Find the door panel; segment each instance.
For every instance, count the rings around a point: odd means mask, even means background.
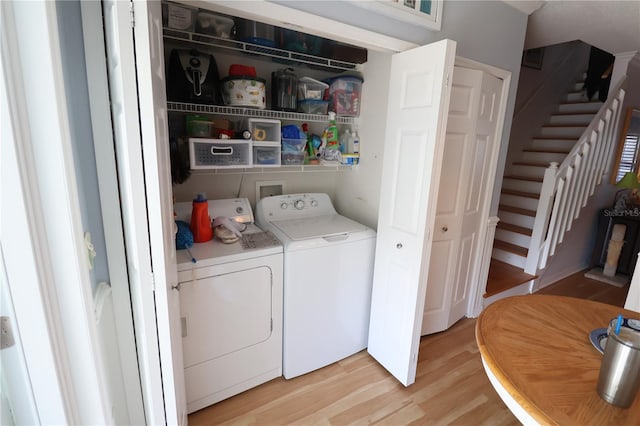
[[[446,295],[442,307],[427,299],[425,306],[422,328],[422,335],[444,330],[466,315],[469,293],[474,284],[479,266],[477,259],[480,251],[478,234],[485,206],[485,190],[490,173],[488,169],[491,158],[492,144],[498,143],[495,138],[497,110],[502,81],[481,71],[455,67],[444,157],[443,175],[440,184],[434,241],[449,241],[449,245],[435,243],[433,257],[439,257],[440,262],[432,262],[427,283],[427,295]],[[435,250],[446,250],[447,250],[436,254]]]
[[[147,216],[149,227],[149,240],[155,285],[154,294],[165,408],[167,423],[187,424],[187,413],[182,351],[179,292],[173,289],[178,283],[175,241],[175,224],[173,214],[173,197],[170,167],[165,81],[161,7],[160,2],[133,2],[136,22],[134,27],[136,62],[145,181],[145,190],[148,206]]]
[[[415,381],[421,319],[424,308],[426,279],[431,251],[431,241],[437,200],[449,98],[449,89],[445,83],[452,72],[455,52],[455,41],[445,40],[394,55],[391,66],[389,99],[376,248],[368,348],[369,353],[407,387]]]

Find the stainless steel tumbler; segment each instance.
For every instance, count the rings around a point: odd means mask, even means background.
[[[598,380],[597,391],[601,398],[615,406],[626,408],[632,405],[640,387],[640,332],[624,327],[617,334],[610,332],[606,344]]]

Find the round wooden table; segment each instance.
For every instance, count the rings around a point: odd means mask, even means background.
[[[519,420],[525,424],[588,425],[640,425],[640,395],[636,398],[632,406],[626,409],[616,407],[602,400],[596,392],[596,387],[602,356],[590,343],[589,334],[593,329],[607,327],[611,319],[622,313],[625,317],[640,318],[640,313],[588,300],[548,295],[529,295],[512,297],[500,300],[487,307],[478,318],[476,326],[476,338],[486,372],[495,389]]]

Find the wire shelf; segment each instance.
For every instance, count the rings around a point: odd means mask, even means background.
[[[303,64],[325,68],[329,70],[349,71],[357,69],[358,64],[321,57],[267,46],[259,45],[241,41],[177,30],[164,27],[164,38],[181,41],[186,41],[212,47],[236,51],[248,54],[254,54]]]
[[[242,107],[237,107],[202,104],[197,104],[174,102],[167,102],[168,111],[173,112],[199,113],[258,118],[265,118],[294,121],[313,122],[329,122],[328,115],[316,114],[309,114],[293,112],[266,110]],[[351,125],[355,123],[356,117],[337,116],[335,121],[339,124],[344,124]]]

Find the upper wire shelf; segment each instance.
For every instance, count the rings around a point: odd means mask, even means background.
[[[358,64],[286,50],[277,48],[254,44],[246,42],[173,29],[164,27],[164,38],[200,44],[213,47],[237,51],[249,54],[256,54],[287,61],[310,65],[316,67],[320,67],[335,71],[347,71],[357,69]]]

